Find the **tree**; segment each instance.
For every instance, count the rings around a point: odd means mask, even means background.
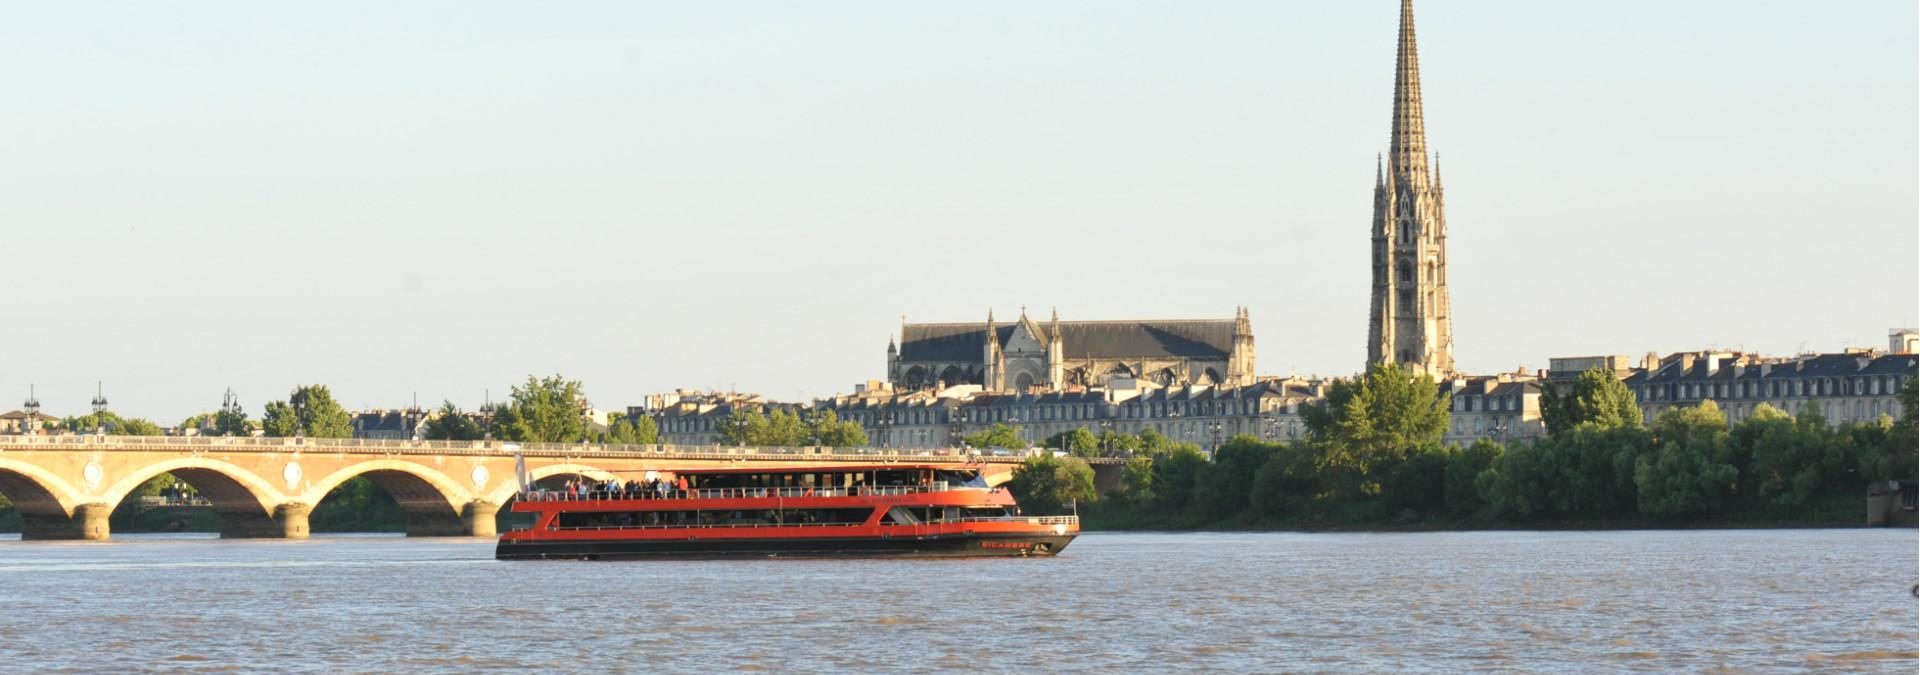
[[[290,437],[299,435],[301,431],[297,414],[290,405],[282,401],[271,401],[266,404],[262,420],[263,431],[266,436],[273,437]]]
[[[860,447],[870,444],[868,436],[858,423],[851,420],[840,420],[834,410],[826,410],[813,420],[811,425],[814,442],[819,445],[831,447]]]
[[[566,379],[557,374],[546,378],[529,377],[523,385],[514,386],[509,400],[498,408],[496,415],[498,431],[505,439],[526,442],[574,442],[586,440],[586,428],[583,403],[585,399],[580,381]]]
[[[1737,478],[1737,471],[1730,465],[1718,461],[1728,437],[1726,418],[1711,399],[1696,406],[1668,409],[1657,416],[1654,427],[1655,453],[1640,457],[1635,468],[1634,479],[1638,489],[1638,506],[1641,513],[1653,516],[1669,516],[1711,513],[1719,510]]]
[[[720,424],[720,437],[724,444],[739,446],[750,445],[759,445],[759,440],[767,436],[768,422],[767,417],[756,410],[744,408],[734,408]]]
[[[658,427],[651,417],[643,415],[633,416],[619,415],[614,417],[605,435],[605,442],[612,444],[641,445],[651,445],[658,442]]]
[[[469,441],[482,439],[484,433],[477,423],[450,401],[444,401],[437,415],[427,422],[423,435],[427,440]]]
[[[1055,514],[1067,512],[1074,502],[1089,500],[1095,498],[1093,469],[1085,461],[1078,458],[1060,458],[1049,455],[1040,455],[1029,459],[1014,471],[1008,486],[1017,496],[1024,511],[1037,514]]]
[[[225,408],[215,414],[213,429],[215,433],[224,436],[247,436],[251,435],[246,412],[237,406]]]
[[[90,433],[97,429],[107,435],[122,436],[159,436],[165,434],[165,430],[154,422],[141,418],[124,418],[111,411],[102,411],[83,416],[66,418],[62,423],[66,428],[78,433]]]
[[[1279,446],[1255,473],[1250,501],[1255,512],[1265,517],[1279,517],[1289,512],[1304,509],[1320,496],[1324,489],[1317,466],[1317,452],[1307,444],[1295,443]]]
[[[211,428],[217,413],[209,412],[195,414],[183,419],[177,427],[182,430],[206,428]]]
[[[767,428],[764,436],[750,441],[750,445],[781,447],[801,446],[807,444],[812,435],[810,428],[802,422],[796,413],[787,409],[776,409],[767,416]]]
[[[1087,458],[1101,456],[1100,439],[1089,430],[1085,428],[1078,428],[1057,433],[1049,437],[1042,442],[1042,447],[1069,451],[1073,456]]]
[[[1123,467],[1120,484],[1111,497],[1130,504],[1149,504],[1155,499],[1153,488],[1153,460],[1148,456],[1130,458]]]
[[[326,385],[311,385],[295,389],[288,401],[295,411],[306,436],[313,438],[351,438],[353,434],[350,414],[333,399]]]
[[[1543,385],[1540,401],[1541,415],[1550,435],[1558,435],[1582,424],[1592,424],[1602,428],[1641,427],[1641,415],[1634,393],[1619,380],[1603,369],[1597,367],[1584,372],[1574,382],[1564,387],[1551,381]]]
[[[1097,439],[1104,453],[1125,456],[1131,456],[1140,452],[1142,445],[1140,437],[1134,435],[1115,432],[1111,430],[1104,430]]]
[[[1004,423],[997,423],[988,430],[964,436],[963,440],[969,446],[977,448],[997,448],[1019,449],[1028,447],[1026,442],[1020,438],[1020,427],[1008,425]]]
[[[316,438],[352,438],[351,417],[333,398],[325,384],[296,387],[287,401],[272,401],[266,404],[262,425],[267,436],[288,437],[299,435]],[[244,434],[244,413],[238,416],[238,422]]]
[[[1362,379],[1336,381],[1323,402],[1301,406],[1301,415],[1308,431],[1309,440],[1321,451],[1321,469],[1340,478],[1347,489],[1369,494],[1379,491],[1377,472],[1422,450],[1437,448],[1449,424],[1450,396],[1441,394],[1431,375],[1414,376],[1394,363],[1379,364]]]

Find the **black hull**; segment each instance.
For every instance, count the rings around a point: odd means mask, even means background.
[[[496,558],[502,560],[557,559],[665,559],[861,557],[942,558],[1052,556],[1065,548],[1076,535],[963,535],[932,538],[752,539],[631,540],[515,542],[501,541],[496,548]]]

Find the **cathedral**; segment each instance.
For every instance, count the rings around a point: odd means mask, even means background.
[[[1429,173],[1412,5],[1412,0],[1402,0],[1398,41],[1392,133],[1383,168],[1377,168],[1372,228],[1372,281],[1369,320],[1368,366],[1395,362],[1418,372],[1444,377],[1454,374],[1452,330],[1447,275],[1447,231],[1444,213],[1444,196],[1436,159]]]
[[[897,389],[910,390],[973,384],[989,391],[1059,390],[1103,386],[1115,378],[1145,380],[1165,386],[1204,385],[1244,386],[1254,383],[1254,344],[1248,312],[1240,307],[1232,319],[1157,321],[1060,321],[1057,310],[1045,323],[1028,317],[1024,310],[1017,320],[1001,324],[989,313],[983,323],[903,323],[898,343],[889,342],[887,358],[888,379]]]

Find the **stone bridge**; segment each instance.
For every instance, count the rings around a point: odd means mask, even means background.
[[[890,463],[981,464],[991,484],[1005,481],[1023,457],[968,457],[957,451],[912,451],[865,448],[745,448],[706,446],[551,444],[538,443],[219,437],[0,436],[0,492],[9,498],[23,519],[23,539],[107,539],[110,515],[123,499],[148,480],[167,473],[191,485],[210,501],[220,520],[222,538],[306,538],[309,513],[334,489],[354,477],[366,477],[391,495],[406,514],[408,536],[495,536],[495,516],[516,495],[515,456],[524,456],[533,481],[562,476],[633,479],[645,471],[729,467],[830,467]],[[1094,460],[1101,487],[1116,484],[1120,467],[1117,460]]]

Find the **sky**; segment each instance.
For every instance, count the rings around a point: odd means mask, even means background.
[[[971,321],[1058,310],[1063,320],[1227,318],[1242,304],[1252,313],[1260,374],[1347,375],[1364,367],[1374,159],[1388,144],[1398,3],[1391,0],[981,3],[2,2],[0,7],[0,262],[8,291],[0,324],[0,410],[16,406],[33,386],[49,414],[83,414],[98,381],[117,411],[168,423],[217,407],[229,387],[253,413],[299,384],[324,383],[350,408],[498,401],[531,373],[581,379],[595,406],[615,410],[673,388],[724,388],[801,401],[884,377],[885,346],[902,321]],[[1911,0],[1622,0],[1606,3],[1420,0],[1416,6],[1427,128],[1445,176],[1457,365],[1473,373],[1545,368],[1552,356],[1734,348],[1776,355],[1886,344],[1887,329],[1920,324],[1919,11]]]

